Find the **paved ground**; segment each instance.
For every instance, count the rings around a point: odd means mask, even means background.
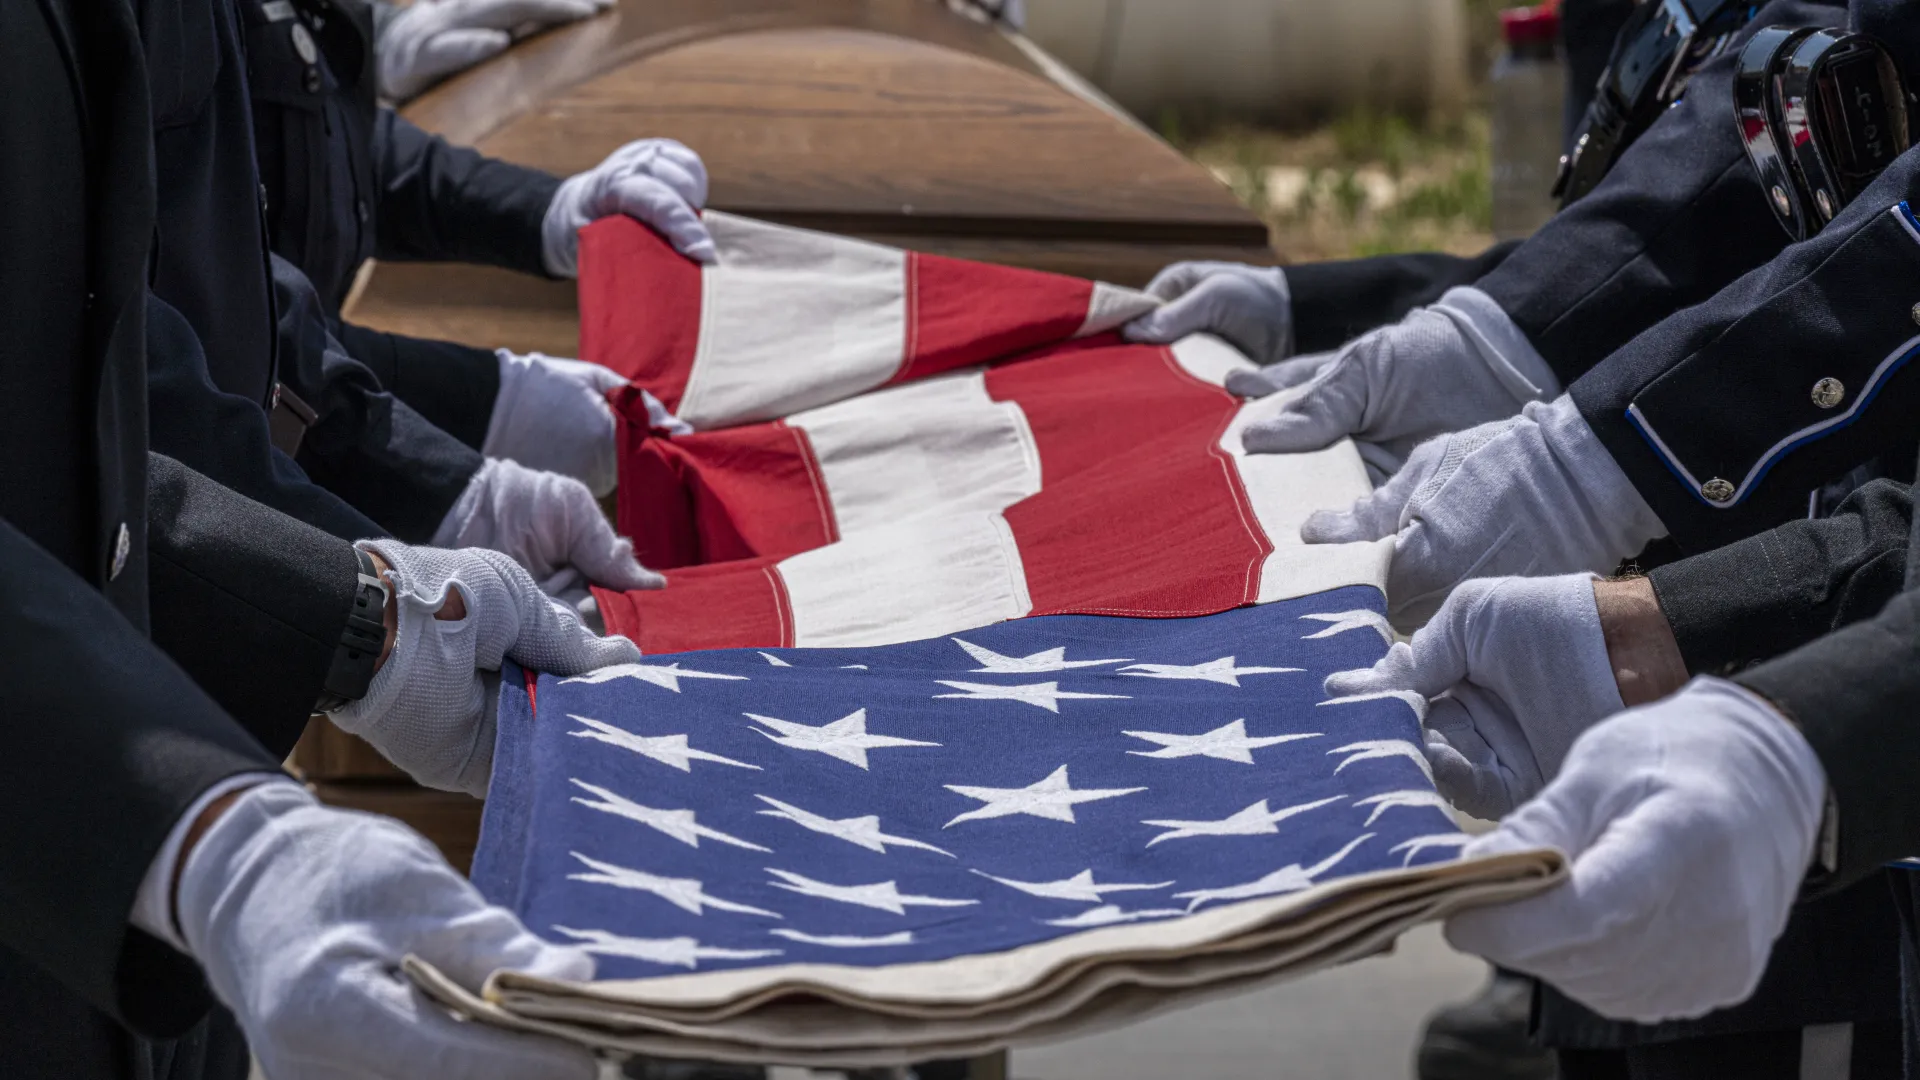
[[[1330,1080],[1393,1080],[1411,1076],[1412,1053],[1424,1018],[1435,1006],[1472,996],[1485,979],[1485,963],[1449,950],[1435,927],[1423,927],[1403,937],[1395,954],[1362,961],[1255,994],[1197,1007],[1123,1030],[1014,1053],[1011,1072],[1019,1080]]]

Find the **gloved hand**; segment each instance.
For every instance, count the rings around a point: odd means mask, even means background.
[[[1412,311],[1399,322],[1376,329],[1343,346],[1329,361],[1323,356],[1303,357],[1257,378],[1261,384],[1297,389],[1271,413],[1244,426],[1242,444],[1250,452],[1303,452],[1321,449],[1346,436],[1380,447],[1396,460],[1404,460],[1418,444],[1435,436],[1514,415],[1528,402],[1552,397],[1560,391],[1556,376],[1495,301],[1475,288],[1451,288],[1434,305]],[[1240,379],[1241,386],[1257,389],[1251,374]]]
[[[1590,574],[1551,577],[1474,579],[1461,584],[1410,642],[1396,643],[1373,668],[1332,674],[1325,680],[1325,692],[1334,697],[1391,691],[1412,691],[1431,699],[1424,722],[1426,750],[1438,789],[1458,808],[1481,819],[1495,820],[1531,797],[1557,773],[1577,735],[1624,708],[1613,673]]]
[[[1445,926],[1454,947],[1541,978],[1604,1016],[1644,1023],[1695,1016],[1746,999],[1758,982],[1813,855],[1827,789],[1824,769],[1804,737],[1765,701],[1733,683],[1703,676],[1669,698],[1618,715],[1587,731],[1575,743],[1560,774],[1537,797],[1462,849],[1466,858],[1541,847],[1558,848],[1571,860],[1569,880],[1534,898],[1454,915]]]
[[[1519,416],[1422,443],[1397,475],[1346,511],[1318,511],[1303,524],[1300,536],[1309,543],[1335,543],[1396,537],[1388,578],[1389,614],[1395,625],[1409,630],[1425,622],[1455,586],[1469,577],[1538,576],[1585,570],[1605,574],[1667,531],[1590,429],[1568,396],[1547,403],[1529,403]]]
[[[565,1043],[457,1021],[413,986],[399,968],[406,954],[417,954],[475,993],[493,970],[504,968],[571,980],[591,979],[595,962],[582,950],[548,944],[528,932],[511,912],[488,904],[426,840],[392,819],[322,806],[300,785],[276,779],[245,791],[209,826],[187,857],[179,877],[176,912],[186,946],[205,971],[215,995],[234,1012],[263,1071],[274,1080],[416,1080],[423,1077],[461,1077],[470,1080],[593,1080],[597,1069],[591,1053]]]
[[[393,101],[406,101],[441,80],[504,51],[516,39],[553,26],[588,18],[611,6],[614,0],[417,0],[380,22],[375,44],[379,95]]]
[[[1278,267],[1258,267],[1222,261],[1194,261],[1171,264],[1155,275],[1144,291],[1166,303],[1122,327],[1123,336],[1130,341],[1154,344],[1172,343],[1194,333],[1207,332],[1224,339],[1258,364],[1270,365],[1287,358],[1292,352],[1291,300],[1284,272]]]
[[[505,553],[526,569],[549,595],[557,596],[582,588],[587,581],[617,590],[662,588],[665,579],[634,560],[631,541],[616,535],[589,489],[578,480],[550,472],[537,471],[506,460],[488,459],[468,484],[434,534],[430,545],[441,548],[485,548]]]
[[[546,212],[542,226],[543,260],[548,272],[561,278],[578,276],[578,230],[600,218],[623,212],[662,234],[680,254],[708,264],[718,257],[713,241],[698,213],[708,197],[708,176],[703,162],[691,149],[672,139],[655,138],[632,141],[614,151],[596,167],[568,178],[558,188]]]
[[[615,388],[627,385],[627,380],[601,365],[536,353],[524,356],[499,348],[500,384],[482,449],[484,456],[510,460],[531,469],[557,473],[582,481],[596,498],[608,495],[617,485],[616,420],[605,395]]]
[[[338,727],[364,738],[423,785],[485,797],[490,782],[497,717],[497,674],[505,657],[538,671],[572,675],[640,658],[639,650],[628,638],[594,636],[573,609],[542,594],[526,571],[500,552],[480,549],[450,550],[408,546],[392,540],[369,540],[358,545],[387,561],[397,621],[392,650],[363,697],[329,714]],[[436,617],[457,588],[465,616],[451,620]]]

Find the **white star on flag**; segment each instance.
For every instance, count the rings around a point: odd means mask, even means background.
[[[570,800],[581,805],[640,823],[694,848],[698,848],[700,839],[704,837],[729,845],[765,853],[771,850],[697,823],[696,812],[690,809],[668,810],[643,806],[607,789],[570,777],[571,784],[599,797],[598,801],[575,796]]]
[[[1032,674],[1108,665],[1128,662],[1123,658],[1067,661],[1064,646],[1038,651],[1022,657],[1006,656],[956,637],[951,639],[983,666],[971,670],[980,673],[1005,674]]]
[[[789,662],[773,654],[763,651],[757,652],[770,666],[777,667],[793,667]]]
[[[1115,905],[1103,905],[1072,916],[1041,921],[1046,925],[1078,929],[1099,927],[1151,919],[1173,917],[1188,914],[1184,909],[1146,909],[1126,911]]]
[[[621,747],[684,772],[691,772],[690,761],[702,761],[759,771],[761,767],[690,747],[687,734],[650,737],[637,735],[603,721],[568,713],[569,718],[587,726],[592,730],[569,732],[572,736],[590,739]]]
[[[1293,667],[1238,667],[1232,655],[1214,660],[1191,665],[1136,663],[1120,669],[1120,674],[1135,677],[1186,680],[1201,680],[1239,687],[1239,677],[1249,675],[1298,672],[1305,669]]]
[[[1368,833],[1355,838],[1329,857],[1307,868],[1294,864],[1273,871],[1254,881],[1215,889],[1202,889],[1173,894],[1175,899],[1189,899],[1188,912],[1206,902],[1216,900],[1239,900],[1302,891],[1311,887],[1315,878],[1342,860],[1357,847],[1376,834]]]
[[[796,750],[818,752],[868,770],[867,750],[877,748],[900,747],[938,747],[938,743],[879,735],[868,735],[866,709],[860,708],[840,719],[817,727],[750,713],[743,714],[773,730],[777,735],[758,728],[754,729],[775,743]]]
[[[1435,834],[1408,839],[1389,848],[1389,853],[1406,852],[1402,865],[1408,865],[1413,857],[1429,847],[1459,847],[1471,841],[1472,835],[1462,832]]]
[[[596,860],[575,851],[568,854],[596,872],[569,874],[568,880],[600,884],[649,893],[693,914],[703,915],[705,906],[728,912],[783,918],[777,913],[705,895],[702,881],[661,876]]]
[[[869,936],[845,935],[815,935],[787,928],[776,928],[769,931],[771,935],[802,943],[831,948],[864,948],[911,945],[915,943],[913,931],[905,930],[885,935]]]
[[[892,880],[862,885],[839,886],[815,880],[796,873],[769,867],[765,871],[781,879],[768,885],[807,896],[887,911],[897,915],[904,915],[907,906],[948,908],[978,905],[978,900],[901,894]]]
[[[1166,759],[1200,756],[1244,764],[1253,764],[1252,750],[1298,740],[1320,737],[1320,733],[1292,734],[1262,737],[1248,737],[1244,719],[1237,719],[1228,724],[1200,735],[1187,735],[1127,730],[1124,735],[1159,744],[1161,749],[1153,751],[1127,751],[1129,755]]]
[[[1394,642],[1394,634],[1390,623],[1384,615],[1370,610],[1362,609],[1332,613],[1300,615],[1301,620],[1315,620],[1330,624],[1317,632],[1303,636],[1303,640],[1323,639],[1357,629],[1372,629],[1379,633],[1385,642],[1390,645]]]
[[[1404,757],[1414,762],[1431,782],[1433,778],[1432,768],[1422,748],[1407,740],[1362,740],[1327,752],[1329,756],[1336,754],[1348,754],[1333,771],[1337,774],[1350,765],[1361,761]]]
[[[1426,696],[1417,692],[1408,690],[1385,690],[1331,698],[1318,702],[1317,706],[1329,706],[1351,704],[1388,699],[1400,700],[1411,708],[1418,720],[1425,720],[1430,702]],[[1367,671],[1372,669],[1356,669],[1362,671]]]
[[[625,937],[596,929],[578,930],[555,924],[553,930],[580,943],[580,947],[589,952],[693,969],[700,960],[750,960],[782,955],[782,949],[742,950],[704,946],[696,939],[689,937],[662,939],[648,939]]]
[[[1030,895],[1043,898],[1100,903],[1104,898],[1103,893],[1162,889],[1171,886],[1176,882],[1170,881],[1155,883],[1096,883],[1091,869],[1084,870],[1069,878],[1046,882],[1029,882],[999,877],[974,868],[971,872]]]
[[[986,700],[1005,700],[1021,702],[1039,707],[1055,713],[1059,712],[1058,701],[1073,699],[1127,699],[1127,695],[1059,691],[1057,682],[1014,685],[999,685],[947,680],[935,680],[941,685],[963,691],[963,693],[933,695],[937,699]]]
[[[819,815],[764,795],[755,797],[777,809],[761,810],[758,814],[788,820],[812,831],[834,837],[883,854],[887,853],[887,845],[927,850],[952,858],[952,853],[928,843],[887,834],[881,831],[878,817],[874,815],[836,820]]]
[[[1355,806],[1372,806],[1373,810],[1363,825],[1371,826],[1378,817],[1389,809],[1413,807],[1433,807],[1446,811],[1449,804],[1436,790],[1406,790],[1378,794],[1356,800]]]
[[[1067,765],[1063,764],[1046,777],[1026,787],[1009,789],[955,785],[944,785],[949,791],[983,802],[981,807],[954,817],[943,828],[966,821],[1022,814],[1071,823],[1075,822],[1073,806],[1078,803],[1107,799],[1148,790],[1143,787],[1116,789],[1073,789],[1070,785]]]
[[[1170,830],[1153,837],[1145,846],[1150,847],[1164,841],[1204,836],[1246,836],[1278,833],[1277,823],[1290,817],[1342,800],[1346,796],[1334,796],[1277,810],[1269,810],[1267,799],[1262,799],[1223,819],[1207,821],[1167,820],[1144,820],[1142,824]]]
[[[562,679],[561,684],[583,683],[598,684],[622,678],[635,679],[679,693],[679,679],[701,679],[747,681],[745,676],[703,672],[681,669],[677,662],[665,665],[655,665],[639,663],[620,663],[596,670],[580,676]]]

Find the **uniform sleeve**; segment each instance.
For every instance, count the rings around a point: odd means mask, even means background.
[[[484,461],[478,451],[433,425],[393,394],[331,335],[327,316],[311,284],[292,265],[277,257],[272,259],[281,361],[280,378],[314,410],[317,418],[302,440],[297,462],[316,481],[400,539],[413,543],[427,542]]]
[[[1396,322],[1413,309],[1433,303],[1450,288],[1474,284],[1505,260],[1519,246],[1517,241],[1500,242],[1477,256],[1465,257],[1436,253],[1420,253],[1301,264],[1284,268],[1291,302],[1296,353],[1327,352],[1374,328]]]
[[[1920,853],[1920,716],[1920,591],[1908,591],[1895,598],[1873,620],[1848,627],[1738,676],[1737,680],[1781,706],[1799,725],[1822,762],[1838,812],[1839,867],[1830,884],[1836,886],[1861,878],[1885,862]]]
[[[1797,0],[1777,0],[1762,7],[1732,46],[1693,76],[1682,99],[1640,137],[1592,192],[1555,216],[1479,284],[1522,329],[1566,386],[1672,311],[1705,300],[1733,280],[1776,255],[1786,245],[1786,234],[1773,218],[1743,150],[1733,112],[1731,83],[1734,63],[1744,39],[1768,24],[1844,25],[1847,9]]]
[[[1700,305],[1677,313],[1643,333],[1569,389],[1583,416],[1683,549],[1700,552],[1804,515],[1809,490],[1910,439],[1920,412],[1920,377],[1906,370],[1920,343],[1915,334],[1920,308],[1920,227],[1908,200],[1920,200],[1919,147],[1902,155],[1822,232],[1745,275]]]
[[[148,472],[148,565],[151,631],[154,642],[279,760],[291,751],[312,712],[344,630],[356,589],[358,564],[350,543],[239,495],[163,455],[151,455]]]
[[[1901,591],[1913,509],[1911,488],[1889,480],[1877,480],[1852,493],[1831,517],[1791,522],[1730,545],[1658,567],[1648,574],[1690,673],[1728,674],[1780,655],[1842,627],[1870,619]]]
[[[334,335],[347,354],[363,363],[389,392],[420,414],[427,422],[477,450],[483,445],[500,387],[500,364],[496,352],[448,342],[419,339],[378,331],[337,320],[332,325]]]
[[[382,534],[380,527],[335,494],[317,485],[290,459],[272,447],[267,417],[256,402],[216,390],[209,376],[199,340],[186,320],[163,300],[147,296],[149,443],[152,450],[173,458],[242,495],[348,541]]]
[[[546,277],[541,241],[541,223],[560,181],[550,174],[490,158],[427,133],[389,109],[382,109],[375,125],[374,144],[379,200],[375,257],[379,259],[476,262]]]
[[[80,579],[4,521],[0,523],[0,648],[9,660],[7,743],[0,761],[0,850],[0,944],[38,965],[97,1008],[144,1034],[159,1037],[180,1033],[204,1012],[209,1001],[194,963],[127,924],[139,883],[173,823],[201,791],[231,775],[276,769],[277,758],[227,716],[201,688]]]

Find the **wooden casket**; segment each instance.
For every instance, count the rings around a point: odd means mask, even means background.
[[[943,254],[1024,266],[1138,285],[1170,261],[1204,258],[1272,263],[1265,226],[1211,176],[1091,90],[1030,43],[926,0],[623,0],[607,14],[533,39],[413,101],[405,113],[422,127],[490,154],[564,175],[588,168],[631,138],[674,137],[700,152],[711,174],[710,205],[718,209]],[[390,264],[369,267],[349,303],[348,318],[379,329],[495,347],[578,356],[575,286],[472,265]],[[327,800],[402,817],[437,841],[456,864],[466,866],[476,840],[479,803],[462,796],[420,790],[368,748],[316,719],[294,762]]]

